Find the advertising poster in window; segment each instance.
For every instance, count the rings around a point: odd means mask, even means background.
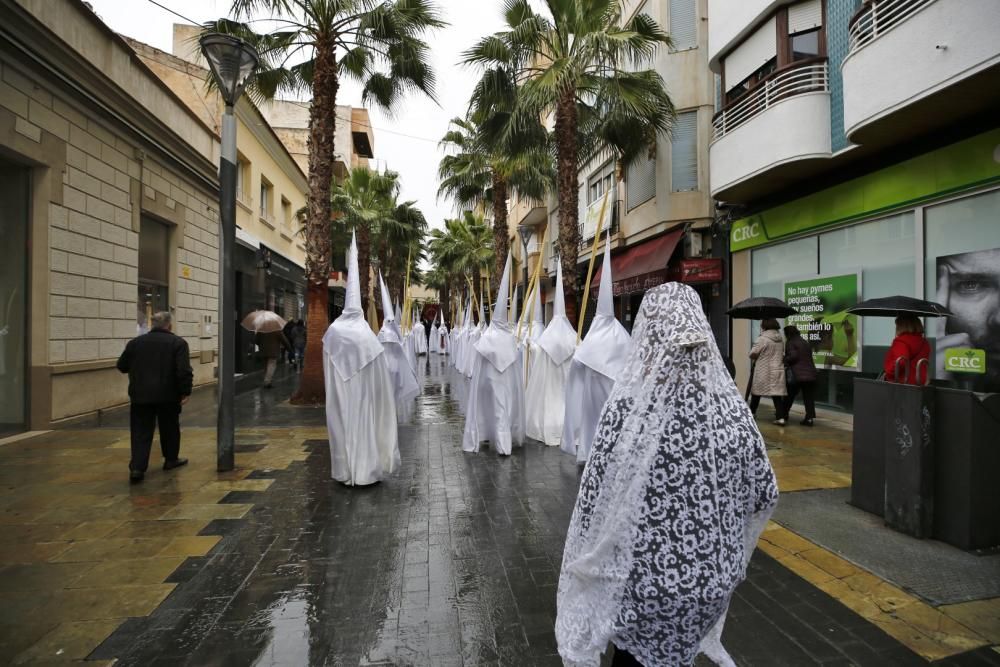
[[[951,310],[955,316],[941,319],[937,324],[936,356],[937,377],[958,382],[967,388],[977,391],[1000,391],[1000,248],[942,256],[937,259],[937,301]]]
[[[860,369],[861,335],[858,317],[845,311],[859,302],[861,293],[860,274],[852,274],[812,278],[784,283],[784,301],[800,312],[785,319],[787,324],[795,325],[813,350],[814,362],[817,367],[856,371]]]

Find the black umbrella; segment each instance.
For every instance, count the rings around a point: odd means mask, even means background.
[[[754,297],[742,301],[732,306],[726,313],[731,317],[737,319],[743,319],[760,320],[770,318],[784,318],[799,312],[780,299],[769,297]]]
[[[863,316],[886,317],[895,317],[906,314],[923,317],[949,317],[954,314],[947,308],[935,302],[899,295],[887,297],[868,299],[848,309],[846,312]]]

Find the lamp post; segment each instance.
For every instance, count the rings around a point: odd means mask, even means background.
[[[211,71],[217,88],[226,105],[222,121],[221,152],[219,177],[220,181],[219,306],[219,351],[218,376],[217,471],[228,471],[234,468],[234,435],[235,335],[237,318],[232,257],[235,247],[237,169],[236,125],[234,107],[247,81],[260,61],[254,49],[238,38],[218,33],[209,33],[200,38],[200,46]]]
[[[528,291],[528,245],[534,232],[534,228],[530,225],[522,224],[517,227],[518,233],[522,243],[523,249],[523,275],[522,298],[521,300],[522,308],[527,308]]]

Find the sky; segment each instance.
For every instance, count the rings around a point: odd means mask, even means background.
[[[409,95],[390,117],[377,108],[370,110],[375,139],[376,169],[387,167],[400,173],[402,200],[415,200],[432,227],[442,227],[444,218],[455,216],[451,202],[437,200],[437,165],[443,153],[438,144],[453,117],[464,115],[469,96],[477,78],[477,71],[457,64],[463,52],[482,36],[502,29],[501,0],[437,0],[437,5],[449,25],[429,35],[432,62],[437,76],[437,104],[425,96]],[[172,50],[172,24],[183,20],[150,0],[89,0],[96,13],[115,31],[168,52]],[[202,22],[227,15],[232,0],[155,0],[160,4],[195,22]],[[360,107],[361,88],[352,82],[345,82],[338,93],[338,103]]]

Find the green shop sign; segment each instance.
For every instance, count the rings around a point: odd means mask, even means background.
[[[982,374],[986,374],[986,357],[985,350],[973,348],[950,348],[945,350],[944,356],[945,362],[945,368],[948,372]]]
[[[903,207],[945,195],[1000,181],[1000,163],[995,157],[1000,146],[1000,128],[960,142],[935,150],[878,171],[851,180],[737,221],[732,225],[730,244],[733,252],[755,247],[795,234],[842,223]]]

